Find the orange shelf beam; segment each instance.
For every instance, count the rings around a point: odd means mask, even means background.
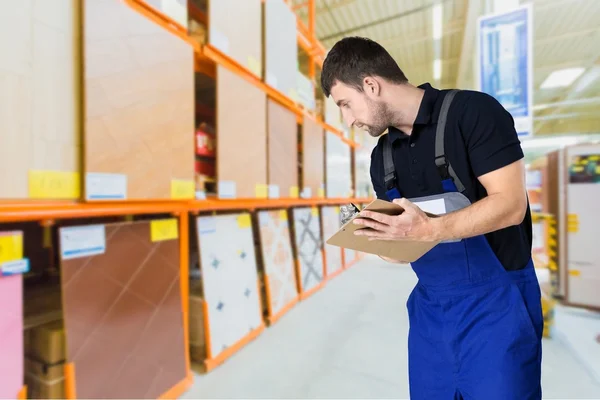
[[[49,202],[31,203],[23,202],[19,204],[0,204],[0,222],[37,221],[60,219],[68,219],[92,217],[99,217],[148,214],[175,213],[187,212],[187,202],[182,202],[174,201],[166,202],[130,202],[96,203],[60,202],[54,203]]]
[[[192,386],[193,382],[193,376],[190,372],[184,379],[169,390],[158,398],[167,400],[172,399],[178,399]]]
[[[247,68],[229,57],[211,45],[208,44],[203,46],[198,56],[207,59],[228,69],[249,82],[255,85],[265,92],[270,97],[282,105],[296,113],[303,113],[302,109],[296,105],[294,101],[285,95],[265,83]]]
[[[204,362],[204,368],[206,372],[209,372],[225,362],[228,359],[259,336],[266,328],[264,323],[257,328],[252,331],[246,336],[240,340],[232,346],[227,348],[216,357],[211,359],[206,359]]]
[[[301,293],[300,297],[301,301],[303,301],[307,299],[320,290],[326,285],[327,281],[327,279],[323,278],[325,279],[318,284],[318,285],[311,289],[302,293]]]
[[[201,59],[196,63],[203,62],[211,62],[221,65],[254,85],[266,93],[268,97],[296,114],[299,118],[306,116],[314,120],[318,123],[325,129],[337,135],[347,144],[355,148],[360,147],[360,145],[344,137],[342,132],[335,128],[317,119],[309,112],[298,105],[290,98],[264,82],[247,68],[229,57],[217,49],[210,45],[204,45],[201,52],[196,55]]]
[[[370,198],[340,198],[336,199],[318,198],[302,199],[284,198],[282,199],[242,199],[228,200],[222,199],[144,202],[114,202],[92,203],[66,202],[49,202],[23,201],[19,203],[0,203],[0,223],[26,221],[40,221],[62,219],[152,214],[175,214],[193,212],[235,210],[247,210],[334,205],[339,205],[351,202],[356,204],[371,202]]]
[[[192,46],[197,52],[200,48],[200,45],[188,36],[187,28],[174,21],[174,20],[152,7],[142,0],[123,0],[126,4],[143,15],[152,20],[183,40]]]
[[[233,200],[211,199],[194,201],[190,206],[191,211],[196,211],[200,212],[205,211],[242,210],[268,209],[277,208],[304,207],[315,206],[337,205],[346,204],[350,202],[355,204],[360,203],[368,203],[372,199],[353,198],[329,199],[321,198],[303,199],[286,198],[282,199],[237,199]]]

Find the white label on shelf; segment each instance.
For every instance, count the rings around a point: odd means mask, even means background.
[[[312,198],[312,189],[309,187],[304,187],[302,193],[301,192],[301,197],[306,199],[307,198]]]
[[[106,246],[105,225],[93,225],[91,226],[69,227],[60,229],[60,240],[61,256],[63,260],[90,256],[94,255],[105,254]]]
[[[268,71],[266,73],[266,83],[270,86],[276,89],[278,88],[278,80],[277,78],[272,72]]]
[[[0,275],[5,276],[15,275],[28,273],[30,269],[29,261],[26,257],[24,259],[12,261],[4,262],[0,267]]]
[[[122,174],[98,173],[87,173],[85,187],[87,200],[118,200],[127,198],[127,176]]]
[[[444,199],[436,199],[434,200],[430,200],[413,203],[418,207],[425,212],[436,215],[441,215],[446,214],[446,208]]]
[[[269,198],[272,199],[276,199],[280,198],[280,189],[278,185],[271,184],[270,186],[269,184]]]
[[[211,26],[209,33],[209,40],[212,45],[225,54],[228,55],[229,51],[229,40],[227,36],[218,30]]]
[[[218,194],[219,198],[224,199],[232,199],[236,198],[236,183],[233,181],[219,181],[218,184]]]
[[[201,217],[197,218],[197,223],[198,235],[201,236],[209,234],[215,233],[217,229],[217,222],[215,217],[209,216],[207,217]]]
[[[196,191],[195,196],[197,200],[206,200],[206,192],[203,190],[198,190],[200,191]]]

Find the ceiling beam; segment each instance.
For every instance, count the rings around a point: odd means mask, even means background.
[[[371,27],[377,25],[385,23],[399,19],[418,13],[423,12],[433,7],[436,3],[430,2],[428,4],[382,18],[341,31],[317,38],[322,42],[343,37],[348,35]],[[446,2],[451,0],[444,0],[441,2]]]
[[[600,97],[592,97],[586,98],[569,100],[554,102],[550,103],[538,104],[533,107],[534,111],[537,111],[555,107],[568,106],[580,106],[594,104],[600,104]]]
[[[412,32],[411,37],[405,34],[392,37],[387,37],[378,41],[378,43],[387,48],[398,48],[411,46],[423,42],[432,41],[430,29],[425,29],[418,32]],[[442,38],[455,33],[461,32],[464,26],[464,20],[457,20],[445,25],[442,34]],[[393,44],[393,46],[389,46],[388,43]]]
[[[576,99],[589,85],[594,83],[594,81],[598,80],[600,76],[600,67],[595,64],[600,63],[600,50],[597,50],[595,55],[589,59],[587,65],[585,65],[586,70],[570,87],[570,88],[563,97],[558,101],[567,101]],[[547,122],[542,120],[535,128],[535,132],[542,129]],[[565,106],[558,106],[554,112],[559,114]]]

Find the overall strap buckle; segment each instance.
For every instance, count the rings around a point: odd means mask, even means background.
[[[438,172],[442,180],[452,179],[452,178],[449,172],[449,165],[446,159],[446,155],[443,155],[435,157],[435,163],[438,170]]]

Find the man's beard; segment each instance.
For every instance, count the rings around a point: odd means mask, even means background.
[[[388,128],[391,125],[393,116],[386,103],[380,102],[376,102],[369,99],[369,107],[372,111],[373,117],[373,123],[369,125],[366,125],[366,130],[369,135],[373,137],[378,137],[382,135]]]

